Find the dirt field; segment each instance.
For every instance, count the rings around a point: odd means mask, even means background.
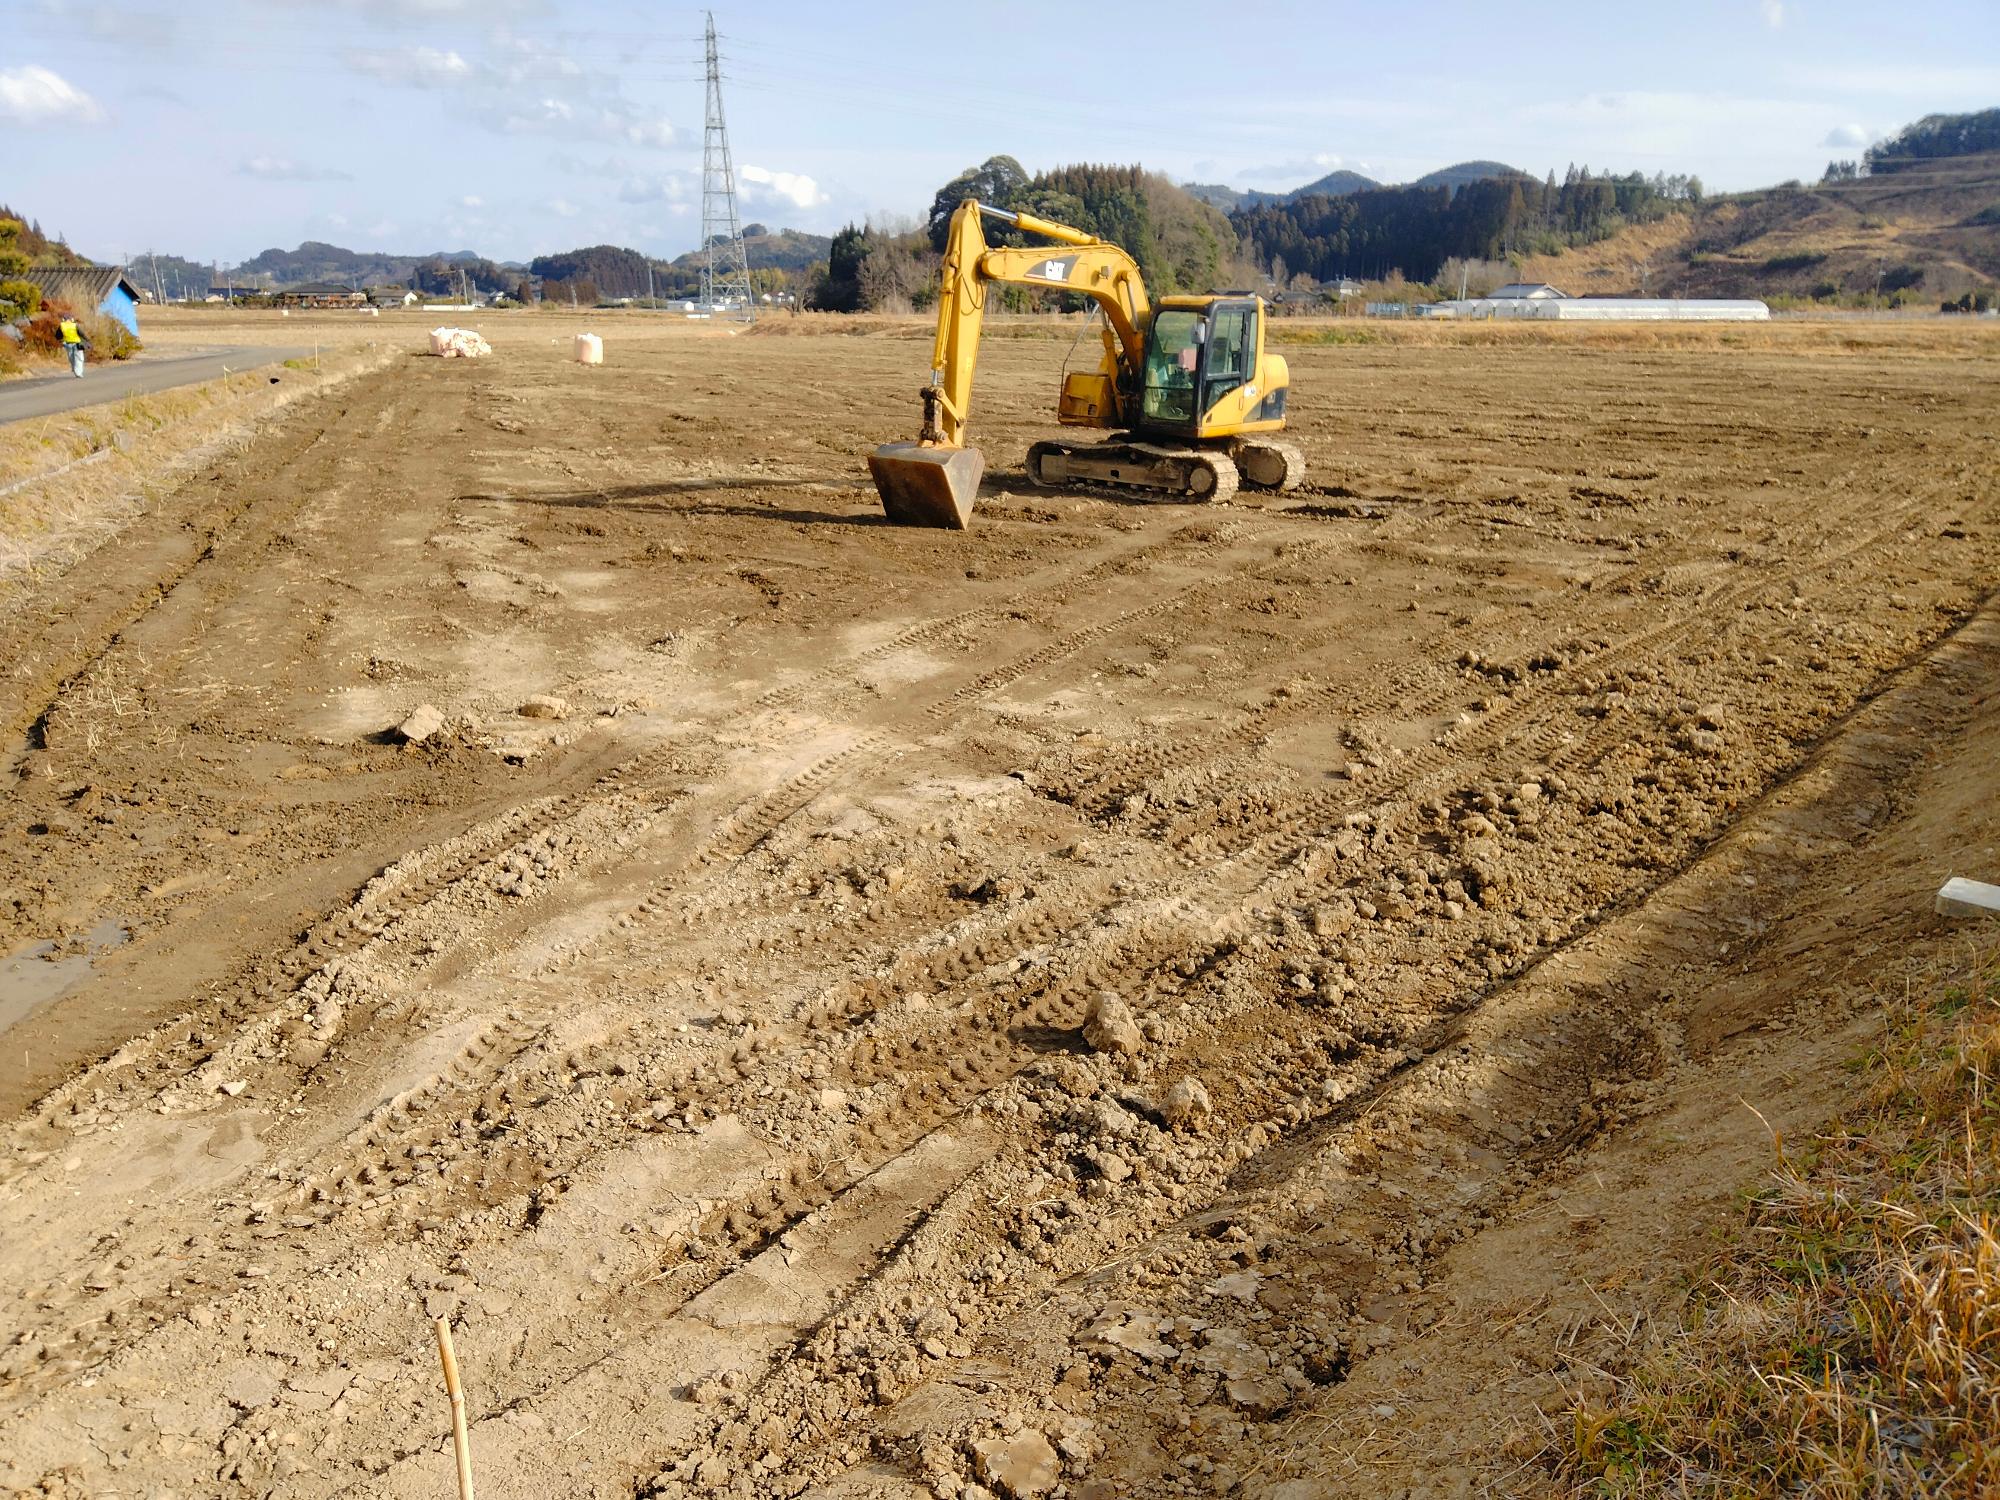
[[[0,709],[11,777],[0,849],[0,1223],[0,1487],[73,1496],[445,1495],[452,1467],[430,1318],[454,1319],[481,1495],[1313,1496],[1545,1493],[1567,1401],[1607,1385],[1772,1152],[1831,1111],[1886,992],[1956,934],[1926,915],[1946,874],[2000,878],[1995,332],[1869,324],[1290,346],[1309,492],[1209,509],[1029,491],[1019,463],[1051,404],[1062,341],[992,338],[976,395],[988,486],[969,534],[882,525],[862,455],[914,430],[928,336],[914,324],[847,338],[604,321],[606,367],[567,364],[567,319],[485,318],[492,361],[403,360],[285,409],[64,570],[13,579],[0,599]],[[311,320],[238,317],[216,338],[310,337]],[[418,747],[392,730],[425,703],[449,728]],[[380,318],[368,336],[416,342],[417,319]]]

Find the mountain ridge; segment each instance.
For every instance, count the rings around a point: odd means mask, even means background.
[[[1291,203],[1315,196],[1336,197],[1385,188],[1457,188],[1474,181],[1527,174],[1507,164],[1493,160],[1474,159],[1441,167],[1409,183],[1389,184],[1342,167],[1297,188],[1281,192],[1240,188],[1218,183],[1181,183],[1182,190],[1226,213],[1276,203]]]

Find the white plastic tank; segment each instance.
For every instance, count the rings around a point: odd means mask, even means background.
[[[587,365],[599,365],[603,363],[603,345],[600,337],[591,333],[580,333],[575,336],[574,345],[574,357],[576,362]]]

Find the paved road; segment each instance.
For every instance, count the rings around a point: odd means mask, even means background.
[[[144,358],[119,364],[89,364],[81,381],[67,373],[0,384],[0,424],[50,415],[90,405],[153,393],[220,377],[226,368],[231,372],[255,369],[298,357],[311,357],[311,348],[243,346],[163,358]]]

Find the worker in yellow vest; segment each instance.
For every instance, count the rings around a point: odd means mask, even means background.
[[[73,316],[64,316],[59,324],[64,349],[76,378],[82,378],[84,373],[85,355],[89,342]]]

